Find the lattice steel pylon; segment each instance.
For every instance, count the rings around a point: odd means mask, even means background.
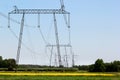
[[[62,64],[61,56],[60,51],[60,47],[62,46],[67,47],[71,47],[71,40],[69,43],[69,45],[60,45],[59,42],[59,38],[58,34],[57,25],[56,14],[61,14],[66,15],[66,13],[69,17],[68,18],[68,28],[70,28],[70,24],[69,26],[70,22],[70,19],[69,21],[70,17],[70,13],[66,11],[64,5],[63,0],[60,0],[61,6],[61,8],[59,9],[18,9],[16,6],[15,9],[8,13],[8,26],[10,29],[10,15],[13,14],[22,14],[23,16],[21,22],[21,27],[19,37],[18,47],[16,59],[16,63],[19,64],[20,51],[21,49],[22,38],[23,34],[22,36],[23,32],[24,26],[24,15],[29,14],[39,14],[37,15],[42,14],[53,14],[54,22],[55,33],[56,41],[56,45],[48,45],[46,46],[50,47],[53,46],[51,47],[56,47],[57,48],[57,52],[58,56],[59,66],[63,65]],[[40,27],[39,25],[38,27]],[[70,36],[69,39],[70,40]]]

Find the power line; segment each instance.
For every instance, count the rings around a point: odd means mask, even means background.
[[[22,24],[20,22],[12,18],[10,18],[11,21],[18,24]],[[0,15],[6,19],[8,20],[8,16],[0,12]],[[35,26],[31,26],[26,24],[24,26],[28,27],[35,28]]]
[[[49,44],[48,43],[45,38],[40,28],[38,28],[43,40],[45,44]]]
[[[22,41],[22,45],[30,52],[37,55],[39,55],[41,54],[34,51],[30,48]],[[10,31],[17,40],[18,40],[18,37],[14,31],[10,28],[9,29]]]

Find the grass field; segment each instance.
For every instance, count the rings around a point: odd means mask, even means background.
[[[36,72],[38,73],[32,72],[16,72],[18,73],[12,72],[0,72],[0,80],[120,80],[120,76],[119,73],[64,73],[50,72],[43,72],[41,73],[39,72],[40,73]]]
[[[120,80],[120,77],[107,77],[103,76],[105,77],[101,76],[103,77],[97,76],[98,77],[92,76],[93,77],[89,76],[88,77],[82,76],[63,76],[65,77],[61,76],[0,76],[0,80]]]

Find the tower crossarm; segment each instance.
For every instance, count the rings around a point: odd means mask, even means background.
[[[58,9],[15,9],[12,11],[8,13],[11,14],[24,14],[22,13],[27,14],[70,14],[70,13],[64,10]]]

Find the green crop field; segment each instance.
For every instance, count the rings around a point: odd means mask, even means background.
[[[8,72],[4,71],[6,72],[0,72],[0,80],[120,80],[120,73],[89,73],[87,72],[83,73],[79,73],[73,72],[74,73],[69,72],[71,73],[66,73],[52,72]]]
[[[99,76],[95,77],[96,76],[89,77],[91,76],[85,77],[87,76],[0,76],[0,80],[120,80],[120,77],[115,76],[117,77],[106,77],[104,76],[105,77],[101,76],[103,77]]]

